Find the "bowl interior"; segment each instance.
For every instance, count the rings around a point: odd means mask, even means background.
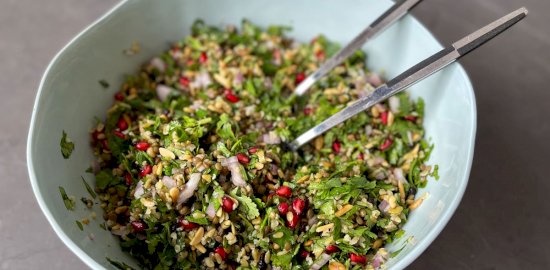
[[[80,177],[91,184],[95,182],[93,175],[85,173],[93,158],[89,145],[89,130],[94,124],[94,117],[104,118],[107,108],[111,105],[113,94],[123,81],[124,75],[134,73],[140,65],[151,57],[168,48],[171,43],[187,35],[194,20],[200,18],[213,25],[238,24],[244,17],[261,26],[280,24],[293,26],[291,36],[306,42],[320,33],[343,44],[348,41],[393,3],[388,0],[349,0],[335,5],[329,0],[280,1],[250,0],[220,1],[213,0],[193,1],[165,0],[161,2],[138,0],[123,2],[79,35],[56,56],[44,75],[35,104],[28,143],[28,155],[29,173],[34,192],[41,207],[57,234],[91,268],[111,268],[105,257],[135,265],[131,257],[120,250],[116,239],[100,227],[102,210],[96,205],[93,209],[99,216],[81,231],[74,222],[91,215],[78,199],[88,195]],[[419,209],[413,211],[405,227],[406,235],[390,246],[390,250],[398,250],[407,242],[404,249],[387,263],[388,268],[403,269],[422,252],[444,227],[457,206],[467,184],[472,158],[475,133],[475,100],[469,79],[459,64],[453,64],[441,72],[412,87],[410,91],[414,97],[423,97],[426,102],[426,115],[425,126],[428,138],[436,145],[429,163],[440,165],[440,180],[431,182],[418,195],[428,192],[429,196]],[[390,78],[442,48],[432,35],[411,16],[407,16],[365,46],[369,66],[376,71],[382,71]],[[63,129],[77,146],[69,160],[62,159],[59,142]],[[76,211],[66,211],[58,189],[59,185],[64,187],[68,194],[77,198]],[[130,47],[134,41],[141,45],[141,52],[131,57],[123,54],[123,50]],[[109,89],[103,89],[98,82],[103,79],[110,83]]]

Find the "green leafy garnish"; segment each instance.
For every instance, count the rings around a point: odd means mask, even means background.
[[[75,222],[78,227],[82,232],[83,230],[83,225],[80,221],[76,220]]]
[[[106,80],[102,79],[98,81],[99,83],[104,89],[109,88],[110,85]]]
[[[86,181],[83,177],[81,177],[86,189],[91,196],[95,199],[97,195],[96,194],[92,188]]]
[[[69,198],[69,197],[66,192],[64,188],[60,186],[59,185],[59,190],[64,203],[67,210],[72,210],[74,209],[75,203],[74,199]]]
[[[63,129],[62,133],[62,137],[60,142],[61,152],[64,159],[68,159],[72,153],[75,147],[74,143],[68,138],[66,133]]]

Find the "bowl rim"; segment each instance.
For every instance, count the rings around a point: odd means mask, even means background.
[[[44,86],[52,68],[58,61],[62,54],[82,37],[87,34],[93,29],[106,22],[108,17],[112,16],[120,9],[132,1],[127,0],[121,0],[77,34],[65,45],[56,54],[49,63],[40,81],[34,102],[27,141],[26,157],[27,163],[27,168],[32,189],[41,210],[56,234],[67,247],[83,262],[89,267],[93,269],[106,269],[103,265],[99,264],[95,259],[91,257],[82,249],[66,234],[53,216],[45,202],[39,188],[32,157],[32,149],[34,149],[33,137],[36,132],[35,127],[35,123],[40,102]],[[477,126],[477,113],[476,100],[473,85],[466,71],[460,63],[456,62],[451,65],[455,65],[458,73],[464,81],[468,97],[472,102],[470,110],[472,129],[468,137],[469,145],[467,152],[468,159],[463,176],[465,178],[462,182],[463,184],[459,186],[447,209],[435,223],[425,237],[418,240],[410,254],[395,263],[392,267],[394,269],[403,269],[409,265],[420,256],[441,232],[455,212],[462,199],[469,181],[473,159]],[[424,31],[436,42],[439,47],[444,48],[439,41],[428,29],[424,24],[417,20],[413,14],[409,14],[412,23],[417,27]]]

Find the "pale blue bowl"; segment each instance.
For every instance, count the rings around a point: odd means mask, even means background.
[[[55,231],[66,245],[89,266],[95,269],[112,268],[105,257],[135,265],[135,261],[120,250],[116,238],[100,228],[102,209],[94,208],[99,217],[80,231],[74,221],[90,215],[78,201],[75,212],[66,211],[57,186],[63,186],[69,194],[79,198],[87,195],[80,176],[93,183],[93,176],[84,172],[93,159],[89,144],[88,130],[93,126],[95,116],[104,117],[116,89],[123,81],[123,75],[136,72],[141,64],[189,33],[190,26],[198,17],[213,25],[238,24],[244,17],[259,25],[282,24],[293,26],[292,36],[305,42],[322,32],[331,39],[344,44],[392,4],[389,0],[351,0],[347,1],[311,0],[296,1],[292,0],[269,1],[248,0],[218,1],[214,0],[188,1],[169,0],[157,1],[136,0],[122,2],[72,40],[51,62],[42,79],[34,106],[28,141],[27,157],[29,173],[33,189],[40,206]],[[402,269],[420,255],[442,230],[456,209],[467,185],[473,154],[476,123],[476,108],[473,90],[467,75],[459,64],[453,64],[438,74],[413,87],[410,92],[426,99],[426,130],[435,147],[430,163],[439,164],[441,180],[431,182],[418,195],[428,192],[429,196],[419,209],[414,211],[405,227],[406,235],[389,249],[397,250],[406,242],[410,243],[396,256],[388,261],[387,268]],[[369,56],[368,65],[377,71],[383,71],[390,78],[442,48],[435,38],[413,17],[407,16],[364,47]],[[77,146],[69,160],[62,159],[59,146],[62,130],[66,131]],[[129,58],[121,52],[137,40],[143,48],[139,54]],[[111,83],[109,90],[103,90],[98,83],[101,78]],[[93,234],[96,238],[92,241],[88,234]]]

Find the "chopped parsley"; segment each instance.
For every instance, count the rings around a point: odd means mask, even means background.
[[[68,138],[66,133],[63,129],[62,133],[62,137],[60,142],[61,152],[61,153],[64,159],[68,159],[72,153],[75,147],[74,143]]]

